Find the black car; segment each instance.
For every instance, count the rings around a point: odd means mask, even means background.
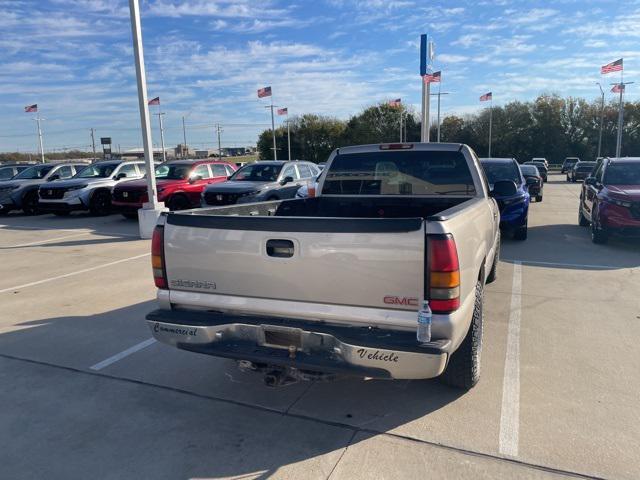
[[[543,180],[543,182],[546,182],[548,178],[548,169],[543,161],[529,161],[522,164],[525,165],[531,165],[536,166]]]
[[[19,173],[28,168],[34,164],[27,164],[23,163],[21,164],[0,164],[0,181],[8,180],[12,178]]]
[[[577,157],[566,157],[563,162],[561,169],[561,173],[567,173],[574,165],[580,161],[581,160]]]
[[[538,169],[535,165],[523,164],[520,168],[527,184],[529,193],[532,199],[535,198],[536,202],[541,202],[543,199],[543,186],[544,184],[543,179]]]
[[[576,163],[572,169],[567,173],[567,180],[570,181],[575,182],[586,179],[594,169],[596,165],[596,162],[590,161],[581,161]]]
[[[235,172],[228,181],[207,186],[202,194],[202,206],[216,206],[240,203],[248,203],[293,198],[300,187],[315,179],[321,171],[313,163],[304,161],[260,161],[246,165]]]

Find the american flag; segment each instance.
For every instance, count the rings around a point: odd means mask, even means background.
[[[288,109],[286,106],[285,108],[281,108],[277,110],[277,114],[280,115],[288,115]]]
[[[271,86],[270,86],[259,89],[257,92],[258,98],[268,97],[272,95],[272,91]]]
[[[617,60],[601,67],[601,74],[607,74],[612,72],[621,71],[623,70],[623,59],[621,58]]]
[[[612,89],[611,88],[611,92],[616,93],[620,93],[625,91],[625,84],[621,84],[623,83],[614,85]]]
[[[401,100],[399,97],[398,99],[390,100],[388,103],[389,106],[393,107],[397,107],[401,106]]]
[[[148,105],[150,106],[155,105],[160,105],[160,98],[158,97],[156,97],[148,101]]]
[[[479,100],[482,102],[483,101],[487,101],[492,100],[492,92],[489,92],[485,94],[481,96],[480,96]]]
[[[28,106],[24,107],[25,112],[28,113],[36,112],[38,111],[38,107],[37,104],[35,104]]]
[[[441,80],[441,71],[437,71],[430,74],[425,75],[423,78],[425,83],[439,83]]]

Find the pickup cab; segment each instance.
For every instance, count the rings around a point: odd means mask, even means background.
[[[391,379],[426,379],[440,376],[447,384],[469,390],[479,380],[482,343],[483,290],[485,283],[495,279],[500,244],[499,213],[474,151],[462,144],[401,143],[347,147],[333,151],[320,177],[316,197],[245,204],[166,213],[161,216],[152,238],[152,265],[160,308],[146,315],[148,324],[155,339],[184,350],[238,360],[241,367],[264,372],[267,383],[276,384],[290,376],[305,379],[338,374]],[[430,339],[417,339],[418,313],[427,301],[432,313]]]

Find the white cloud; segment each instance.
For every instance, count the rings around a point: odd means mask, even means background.
[[[469,61],[470,57],[464,55],[450,54],[440,54],[436,56],[436,60],[445,64],[450,64],[461,63]]]

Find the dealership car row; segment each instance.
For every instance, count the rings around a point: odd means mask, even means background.
[[[69,162],[34,164],[0,164],[0,215],[13,210],[22,210],[25,214],[48,213],[64,216],[73,211],[88,211],[95,216],[118,212],[127,218],[137,218],[137,212],[148,199],[145,164],[142,160],[104,160],[93,163]],[[259,161],[241,166],[217,159],[199,160],[172,160],[156,165],[157,197],[172,211],[192,208],[278,200],[313,196],[323,166],[305,161]],[[605,243],[613,233],[636,234],[640,231],[640,158],[599,158],[594,162],[581,161],[578,157],[566,157],[561,168],[568,182],[582,181],[578,217],[579,226],[590,226],[593,243]],[[520,164],[513,158],[481,158],[481,163],[490,188],[499,180],[501,187],[492,193],[500,210],[500,228],[518,240],[527,240],[528,207],[532,201],[541,202],[549,168],[548,160],[538,157]],[[513,185],[506,189],[504,180],[510,181]]]

